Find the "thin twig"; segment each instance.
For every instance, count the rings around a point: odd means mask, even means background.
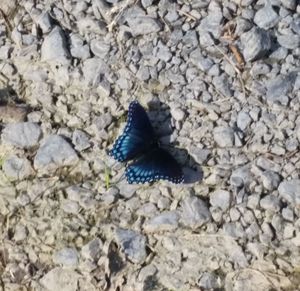
[[[180,9],[177,9],[177,13],[178,11],[179,13],[184,15],[189,18],[195,21],[198,21],[198,19],[194,16]]]
[[[242,78],[241,73],[240,71],[234,63],[220,48],[215,45],[214,45],[215,47],[224,57],[232,66],[238,75],[240,83],[241,83],[242,88],[244,96],[246,96],[246,92],[244,83]]]

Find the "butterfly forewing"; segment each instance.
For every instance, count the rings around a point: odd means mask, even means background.
[[[163,149],[158,147],[141,157],[127,166],[126,171],[126,176],[128,183],[140,183],[151,182],[162,179],[163,180],[167,180],[174,183],[179,183],[183,182],[183,175],[181,167],[173,157],[173,156]]]
[[[155,143],[155,135],[151,124],[147,114],[144,109],[137,101],[131,102],[129,107],[128,114],[127,123],[123,133],[116,141],[110,154],[117,160],[121,162],[130,160],[135,158],[146,151],[151,145]]]

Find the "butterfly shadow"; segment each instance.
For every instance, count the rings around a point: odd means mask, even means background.
[[[170,107],[166,104],[160,101],[154,100],[147,103],[149,109],[147,113],[152,124],[155,132],[159,140],[160,146],[168,151],[178,162],[181,165],[184,177],[183,184],[191,184],[203,181],[203,172],[202,168],[189,153],[186,149],[176,147],[177,142],[178,144],[176,131],[174,131],[175,125],[174,118],[172,117]]]

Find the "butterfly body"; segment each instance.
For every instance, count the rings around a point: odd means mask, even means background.
[[[144,109],[136,100],[130,103],[128,114],[128,119],[123,133],[116,141],[110,154],[119,162],[126,162],[133,160],[127,167],[125,172],[128,183],[141,183],[157,181],[161,179],[170,181],[174,183],[179,183],[183,182],[183,175],[181,167],[173,157],[165,150],[160,147],[159,143],[149,119]]]

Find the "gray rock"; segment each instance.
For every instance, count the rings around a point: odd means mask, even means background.
[[[19,196],[16,199],[17,203],[21,206],[25,206],[29,204],[31,201],[30,197],[28,196],[30,195],[28,195],[24,193],[24,194],[17,195]]]
[[[69,187],[66,190],[67,196],[68,194],[68,199],[78,202],[80,206],[84,208],[85,209],[89,209],[94,207],[96,203],[95,201],[93,192],[87,189],[74,185]]]
[[[110,50],[110,44],[109,44],[102,40],[98,39],[93,39],[90,44],[91,48],[91,50],[95,56],[99,57],[99,58],[103,59],[106,57]]]
[[[215,128],[214,129],[213,133],[215,142],[221,147],[232,147],[234,144],[234,132],[232,128],[230,127],[219,126]]]
[[[172,107],[171,110],[171,114],[174,119],[178,121],[182,121],[184,119],[185,115],[185,113],[181,108],[177,107]]]
[[[146,222],[145,222],[144,226],[144,230],[147,232],[151,233],[165,231],[174,231],[178,226],[179,214],[175,211],[166,211],[154,217]]]
[[[288,54],[288,50],[286,48],[279,46],[280,47],[275,50],[275,51],[270,54],[269,58],[271,59],[278,60],[278,61],[284,59],[285,59]]]
[[[203,149],[193,146],[189,148],[189,154],[194,158],[197,163],[202,164],[207,160],[211,153],[211,150],[207,149]]]
[[[217,90],[221,92],[224,96],[229,97],[233,96],[232,95],[232,91],[229,84],[227,76],[224,73],[223,75],[214,77],[213,79],[213,83]]]
[[[198,44],[198,40],[196,32],[193,30],[188,30],[184,35],[182,38],[182,42],[185,46],[187,49],[196,47]]]
[[[81,18],[77,19],[76,24],[78,28],[80,35],[84,35],[94,33],[92,34],[99,35],[104,35],[107,33],[107,29],[106,24],[102,21],[95,19],[91,18],[93,17],[85,16],[87,17],[79,17]]]
[[[248,207],[251,209],[257,209],[259,205],[260,200],[260,196],[257,194],[253,194],[248,197],[247,206]]]
[[[145,203],[147,204],[143,204],[136,212],[137,215],[147,217],[151,217],[157,213],[157,209],[154,203]]]
[[[237,208],[231,208],[229,213],[231,221],[234,222],[239,220],[241,216],[241,214],[238,210]]]
[[[249,184],[252,180],[252,176],[249,165],[245,165],[234,170],[231,175],[230,180],[230,182],[233,186],[237,187],[241,187],[246,184]]]
[[[24,241],[27,237],[28,236],[28,232],[27,228],[23,225],[19,224],[17,224],[14,231],[14,235],[13,238],[15,242],[20,242]]]
[[[276,234],[278,237],[279,239],[282,236],[284,227],[284,223],[281,215],[280,214],[276,214],[274,215],[273,215],[272,219],[271,224],[276,232]]]
[[[52,28],[52,23],[51,18],[48,12],[42,12],[38,17],[38,19],[36,19],[37,23],[41,29],[44,34],[50,32],[50,31]]]
[[[59,290],[70,291],[74,291],[78,290],[78,282],[79,276],[78,272],[68,269],[64,269],[59,267],[57,268],[52,269],[48,272],[40,279],[40,283],[44,290]]]
[[[274,195],[271,194],[266,196],[260,200],[260,205],[263,209],[268,210],[275,212],[278,212],[280,209],[280,200]]]
[[[121,245],[121,247],[126,255],[133,263],[140,264],[144,262],[146,258],[147,254],[146,253],[146,237],[134,231],[118,228],[116,231],[116,238],[117,242]]]
[[[300,126],[298,126],[295,131],[296,131],[296,136],[299,142],[300,142]]]
[[[146,8],[152,5],[153,1],[154,0],[142,0],[141,2],[143,7]]]
[[[269,3],[267,3],[263,8],[258,10],[255,15],[254,19],[254,23],[256,23],[259,27],[267,30],[275,26],[279,21],[279,17],[275,11]]]
[[[289,223],[286,223],[283,231],[283,239],[285,240],[293,238],[295,234],[296,230],[293,224]]]
[[[51,135],[44,139],[41,146],[40,146],[34,159],[34,167],[35,169],[43,172],[47,172],[55,170],[60,167],[69,166],[75,165],[79,160],[78,156],[74,150],[68,142],[60,136],[56,135]]]
[[[237,126],[243,131],[249,126],[252,121],[252,120],[248,113],[244,111],[240,111],[237,117]]]
[[[59,26],[55,26],[52,30],[49,35],[45,36],[44,40],[41,47],[41,58],[44,62],[45,61],[63,64],[68,64],[70,61],[69,57],[70,55],[68,50],[67,47],[65,36],[63,31]]]
[[[250,30],[252,28],[252,24],[247,20],[241,17],[237,17],[236,21],[236,25],[235,34],[239,36],[243,33]]]
[[[197,49],[193,51],[190,55],[190,60],[192,64],[193,64],[199,69],[205,72],[206,72],[213,66],[214,62],[208,57],[204,57],[201,52],[201,50],[197,48]]]
[[[187,197],[182,201],[181,206],[181,222],[187,226],[192,228],[193,229],[200,227],[209,221],[211,217],[209,210],[205,202],[202,200],[196,197]]]
[[[290,138],[286,140],[285,145],[286,150],[292,152],[296,150],[298,148],[299,144],[299,143],[296,138]]]
[[[217,207],[221,209],[223,210],[221,211],[225,211],[229,208],[231,201],[231,195],[229,191],[219,189],[210,194],[210,203],[213,207]]]
[[[107,191],[107,192],[102,195],[101,194],[101,199],[105,204],[110,205],[114,203],[117,199],[119,194],[119,191],[117,187],[110,187]]]
[[[280,173],[281,171],[281,166],[273,161],[264,157],[259,157],[256,162],[256,165],[266,171],[276,171],[274,172]]]
[[[215,290],[220,288],[221,287],[220,280],[215,274],[207,272],[204,272],[200,277],[197,285],[202,289],[205,290]]]
[[[179,14],[176,8],[177,7],[172,5],[168,11],[164,18],[166,18],[164,19],[171,23],[175,22],[179,18]]]
[[[232,237],[237,238],[241,238],[245,237],[245,233],[243,228],[241,224],[238,222],[233,222],[231,223],[226,223],[223,225],[223,229],[224,233]]]
[[[98,238],[96,238],[90,241],[82,247],[81,252],[82,256],[86,259],[93,261],[97,261],[99,258],[103,248],[103,242]]]
[[[286,181],[281,182],[278,188],[279,193],[280,197],[281,197],[287,201],[287,202],[291,203],[294,207],[298,207],[300,204],[300,179],[296,179],[292,180]]]
[[[53,256],[53,261],[54,263],[63,265],[65,267],[76,267],[78,264],[78,253],[76,249],[72,248],[64,248],[59,251],[55,252]]]
[[[266,53],[270,50],[271,46],[271,39],[269,33],[262,29],[258,28],[255,27],[249,31],[242,34],[241,37],[241,41],[243,48],[244,46],[243,53],[244,59],[247,61],[252,61],[260,58],[266,55]]]
[[[213,46],[215,42],[212,36],[209,32],[201,31],[200,35],[199,36],[199,42],[201,46],[201,47],[206,48],[212,47]]]
[[[112,117],[111,113],[107,112],[108,113],[104,113],[99,116],[95,118],[93,122],[99,130],[106,129],[112,122]]]
[[[89,45],[85,44],[86,45],[71,47],[70,52],[72,56],[72,57],[80,59],[85,60],[91,57]]]
[[[295,10],[297,5],[297,0],[281,0],[281,2],[283,5],[285,7],[291,10]]]
[[[136,76],[139,80],[144,81],[148,80],[150,77],[150,72],[148,67],[146,66],[140,66],[136,74]]]
[[[123,197],[127,198],[127,199],[132,197],[136,192],[136,191],[139,187],[139,185],[133,184],[128,184],[127,181],[123,180],[118,184],[118,186],[120,191],[120,195]]]
[[[12,156],[7,159],[3,162],[2,168],[6,176],[11,180],[22,180],[26,178],[27,178],[33,174],[33,168],[32,170],[31,164],[29,160],[25,158],[20,158],[16,156]]]
[[[141,15],[137,16],[129,17],[125,20],[127,20],[131,32],[134,37],[141,35],[145,35],[151,33],[158,32],[161,30],[161,26],[159,22],[155,19],[149,16],[144,16]]]
[[[38,145],[38,142],[41,136],[42,132],[39,125],[36,124],[31,122],[22,122],[18,123],[7,124],[2,133],[2,138],[3,142],[13,145],[19,148],[30,148]]]
[[[250,242],[247,244],[247,248],[249,251],[251,253],[256,257],[259,259],[262,259],[267,251],[267,247],[262,244],[256,242],[254,243]]]
[[[88,87],[98,87],[104,75],[105,76],[109,71],[109,69],[106,63],[105,63],[99,58],[93,57],[95,58],[91,58],[84,61],[83,64],[82,70],[84,78],[84,84]]]
[[[162,196],[164,197],[160,197],[157,201],[157,205],[158,209],[162,210],[167,209],[169,209],[171,202],[169,198]]]
[[[270,72],[271,68],[271,66],[267,64],[263,63],[255,62],[252,67],[250,71],[250,74],[255,78],[261,75],[266,75]]]
[[[287,220],[293,222],[294,220],[294,213],[292,209],[288,207],[286,207],[282,209],[282,217]]]
[[[202,20],[199,26],[200,34],[201,36],[202,31],[205,32],[209,32],[216,38],[218,38],[220,34],[221,30],[221,24],[223,20],[223,14],[220,5],[217,1],[211,1],[208,8],[208,15],[204,18]]]
[[[6,60],[10,58],[10,54],[12,50],[12,47],[8,45],[4,45],[0,47],[0,60]]]
[[[273,171],[268,171],[270,170],[263,172],[262,171],[261,176],[262,182],[264,187],[268,190],[273,190],[277,189],[278,186],[281,180],[281,179],[278,173],[277,173]]]
[[[73,134],[72,137],[72,142],[74,145],[76,150],[78,151],[82,151],[90,147],[91,146],[90,144],[88,135],[84,132],[76,129]]]
[[[71,201],[67,199],[65,200],[61,203],[61,208],[62,208],[64,212],[69,213],[75,214],[79,213],[80,209],[80,208],[79,204],[75,201]]]
[[[160,42],[156,48],[156,51],[155,56],[161,60],[165,62],[168,62],[172,57],[172,53],[171,53],[169,48],[161,43]]]
[[[300,36],[298,35],[292,34],[289,34],[285,35],[278,35],[277,38],[278,43],[283,47],[289,49],[294,49],[299,48],[300,44]]]
[[[300,35],[300,18],[296,18],[291,24],[292,25],[290,25],[292,29],[296,34]]]
[[[284,76],[280,75],[277,77],[271,80],[266,84],[267,86],[267,92],[266,97],[268,101],[275,102],[277,101],[285,105],[286,105],[288,101],[288,97],[286,96],[293,88],[296,79],[296,75],[295,73],[291,73],[288,75]]]

